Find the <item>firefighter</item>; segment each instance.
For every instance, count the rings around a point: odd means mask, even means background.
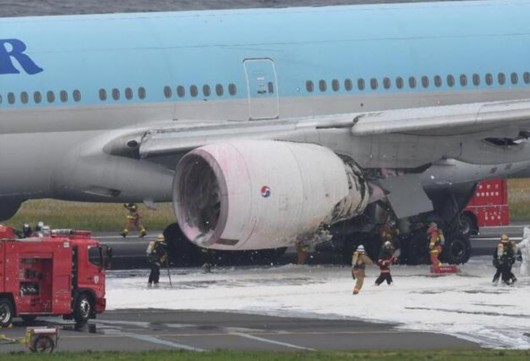
[[[123,205],[128,211],[126,228],[121,232],[122,238],[126,238],[129,232],[129,228],[134,226],[140,233],[140,237],[144,237],[146,235],[146,231],[144,227],[141,222],[141,217],[138,211],[138,206],[134,203],[127,203]]]
[[[365,276],[365,269],[367,264],[370,265],[374,262],[365,254],[365,250],[363,245],[359,245],[355,251],[352,256],[352,277],[356,282],[353,291],[354,296],[359,293],[363,285],[364,280]]]
[[[212,252],[210,249],[206,248],[201,248],[201,253],[203,260],[203,264],[201,267],[204,273],[211,273],[212,260]]]
[[[496,284],[500,275],[504,284],[510,285],[516,282],[517,280],[515,276],[512,272],[512,266],[515,261],[515,254],[517,246],[516,246],[515,242],[511,241],[507,235],[503,234],[497,248],[496,257],[497,255],[497,271],[494,277],[493,282]]]
[[[310,249],[310,248],[309,244],[305,241],[301,240],[297,240],[295,246],[297,254],[297,264],[302,265],[306,262],[309,255]]]
[[[439,259],[442,249],[444,242],[444,237],[442,231],[440,230],[435,222],[431,222],[428,227],[427,232],[429,240],[429,246],[431,263],[435,271],[439,270],[439,268],[442,264]]]
[[[158,287],[159,280],[160,274],[160,268],[167,260],[167,245],[163,234],[159,234],[156,239],[157,240],[150,241],[146,251],[148,261],[151,269],[148,280],[148,287]]]
[[[517,244],[517,249],[521,254],[522,261],[520,267],[520,275],[525,276],[530,276],[530,227],[524,227],[523,232],[523,238],[521,242]]]
[[[390,241],[386,241],[383,245],[379,257],[378,262],[377,262],[380,268],[380,274],[374,283],[378,286],[386,280],[387,284],[391,285],[393,282],[390,270],[390,265],[395,263],[396,259],[394,256],[394,249]]]

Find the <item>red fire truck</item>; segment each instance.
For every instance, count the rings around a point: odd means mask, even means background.
[[[77,323],[82,323],[104,311],[106,306],[105,291],[105,269],[110,265],[112,250],[91,237],[90,231],[54,230],[49,236],[39,237],[17,238],[13,228],[0,225],[0,326],[5,327],[11,324],[13,317],[19,316],[26,322],[32,322],[37,316],[61,315],[66,319],[75,319]]]
[[[508,196],[507,181],[504,179],[497,179],[493,180],[488,180],[480,182],[477,186],[474,194],[467,206],[462,213],[461,220],[464,233],[477,234],[480,227],[509,225],[510,221],[510,217],[508,201]]]

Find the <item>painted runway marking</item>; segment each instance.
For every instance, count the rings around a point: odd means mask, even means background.
[[[182,349],[190,351],[204,352],[207,351],[207,350],[194,347],[186,345],[176,343],[160,339],[152,336],[145,335],[127,334],[123,334],[126,336],[140,340],[157,344],[168,346],[173,348]]]
[[[236,333],[230,333],[230,334],[238,336],[245,338],[251,339],[263,342],[268,343],[279,345],[292,348],[311,351],[315,351],[315,349],[300,346],[292,344],[277,341],[263,338],[242,333],[234,332]]]

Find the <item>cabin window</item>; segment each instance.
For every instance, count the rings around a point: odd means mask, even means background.
[[[77,90],[74,90],[72,95],[75,102],[79,102],[81,99],[81,95],[80,91],[76,89]]]
[[[364,90],[365,88],[365,80],[363,78],[359,78],[357,82],[357,86],[359,90]]]
[[[332,82],[332,88],[334,92],[335,90],[335,92],[339,90],[340,89],[340,85],[338,80],[337,79],[333,79]]]
[[[190,87],[190,95],[193,97],[197,97],[198,93],[198,89],[197,86],[193,85],[191,86]]]
[[[59,94],[60,101],[64,103],[68,101],[68,94],[65,90],[61,90]]]
[[[429,78],[426,76],[422,76],[421,81],[423,88],[428,88],[429,86]]]
[[[412,90],[413,89],[416,87],[416,78],[412,76],[410,77],[409,78],[409,86]]]
[[[435,75],[434,78],[434,85],[437,87],[441,87],[442,85],[442,80],[441,76],[437,75]]]
[[[449,87],[453,87],[455,84],[455,80],[454,76],[450,74],[450,75],[447,76],[447,83]]]
[[[27,92],[23,91],[22,93],[21,91],[20,97],[21,101],[23,104],[27,104],[29,100],[29,96]]]
[[[504,73],[498,73],[498,82],[500,85],[504,85],[506,81],[506,77]]]
[[[514,72],[512,72],[510,77],[511,79],[511,83],[514,85],[518,83],[518,78],[519,80],[518,74]]]
[[[523,77],[524,83],[526,84],[530,83],[530,73],[528,72],[524,72]]]
[[[165,86],[163,91],[164,93],[165,98],[168,99],[172,97],[172,91],[171,87],[167,86]]]
[[[217,96],[222,97],[224,93],[224,89],[222,85],[221,84],[217,84],[215,88]]]
[[[107,98],[107,93],[105,89],[100,89],[99,92],[99,99],[103,101],[105,101]]]
[[[10,104],[14,104],[15,102],[15,94],[11,92],[9,92],[7,96],[8,102]]]
[[[480,75],[479,75],[475,73],[475,74],[472,75],[472,79],[473,83],[475,86],[479,86],[480,84]]]
[[[47,94],[47,99],[48,103],[52,103],[55,102],[55,95],[53,91],[48,91]]]
[[[33,96],[34,98],[34,102],[38,104],[41,103],[42,99],[42,96],[40,92],[39,91],[35,91],[37,92],[34,92]]]
[[[312,93],[314,90],[314,84],[311,80],[307,80],[309,81],[306,81],[306,90],[310,93]]]
[[[376,78],[371,78],[370,81],[370,86],[372,90],[376,90],[378,87],[378,82]]]
[[[493,75],[491,73],[487,73],[485,76],[485,83],[489,86],[491,86],[493,83]]]
[[[351,91],[353,87],[353,83],[351,79],[345,79],[344,84],[344,86],[347,91]]]
[[[131,88],[126,88],[125,91],[125,96],[127,100],[131,100],[133,97],[133,92]]]
[[[139,87],[138,90],[138,97],[143,100],[144,99],[146,98],[146,89],[143,87]]]
[[[327,89],[327,84],[325,80],[320,80],[319,83],[319,88],[321,92],[325,92]]]
[[[209,85],[203,85],[203,94],[205,97],[209,97],[211,94],[211,89]]]
[[[113,88],[112,91],[112,98],[116,101],[120,99],[120,93],[119,89],[115,88]]]
[[[404,81],[402,77],[397,77],[395,81],[396,86],[398,89],[402,89],[404,85]]]
[[[177,95],[182,98],[183,97],[185,96],[185,90],[184,86],[179,86],[181,85],[177,86]]]
[[[229,92],[229,94],[233,96],[236,95],[237,92],[237,88],[235,84],[234,83],[230,83],[228,88]]]
[[[460,85],[463,86],[467,86],[467,76],[465,74],[461,74],[459,80],[460,78]]]
[[[385,89],[389,89],[391,86],[391,80],[387,77],[386,76],[383,80],[383,85]]]

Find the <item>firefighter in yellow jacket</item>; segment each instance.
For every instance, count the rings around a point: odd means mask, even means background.
[[[364,280],[365,276],[365,271],[366,265],[372,265],[373,261],[366,255],[365,250],[363,245],[359,245],[355,251],[352,256],[352,277],[356,282],[353,291],[354,296],[359,293],[363,285]]]
[[[129,232],[129,228],[134,227],[140,232],[140,237],[144,237],[146,235],[146,231],[144,227],[141,222],[141,217],[138,211],[138,206],[134,203],[127,203],[123,205],[128,211],[128,213],[126,217],[127,221],[126,227],[124,229],[121,233],[122,237],[126,238]]]
[[[442,231],[438,229],[438,227],[436,223],[433,222],[429,224],[427,231],[429,242],[430,257],[433,268],[437,271],[442,264],[439,258],[442,251],[442,247],[444,243],[444,237]]]

